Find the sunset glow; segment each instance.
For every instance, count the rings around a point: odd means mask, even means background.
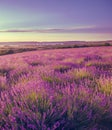
[[[92,1],[88,0],[82,1],[84,0],[69,0],[71,1],[63,0],[58,0],[54,1],[50,0],[46,0],[45,2],[41,0],[33,0],[33,2],[30,0],[18,0],[20,1],[14,0],[1,0],[0,3],[0,41],[54,41],[63,41],[84,40],[89,41],[104,40],[108,40],[112,39],[112,17],[111,13],[112,11],[111,4],[112,4],[111,0],[96,0]]]

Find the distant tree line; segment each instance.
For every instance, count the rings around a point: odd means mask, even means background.
[[[110,46],[110,43],[106,43],[103,45],[107,46]]]

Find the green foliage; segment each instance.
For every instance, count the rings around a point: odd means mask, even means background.
[[[99,91],[107,95],[111,95],[112,93],[112,80],[110,79],[100,78],[97,83],[98,85],[98,87]]]
[[[70,74],[74,77],[73,78],[77,80],[78,79],[90,78],[92,76],[90,72],[88,72],[85,68],[81,68],[79,69],[75,69],[71,71],[70,70]]]
[[[63,81],[59,78],[54,76],[43,75],[45,76],[42,76],[42,80],[43,80],[49,83],[56,83],[57,84],[62,82]]]
[[[7,116],[10,114],[11,114],[12,109],[13,105],[11,104],[7,104],[4,109],[4,113],[6,117]]]

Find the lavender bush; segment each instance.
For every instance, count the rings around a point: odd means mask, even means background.
[[[29,52],[4,56],[0,56],[0,130],[111,130],[112,128],[112,47],[98,47],[92,48],[63,49],[55,50],[48,50]]]

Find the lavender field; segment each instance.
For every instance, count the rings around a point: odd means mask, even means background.
[[[35,51],[2,56],[0,56],[0,130],[112,130],[112,47],[92,47],[88,48],[62,49]]]

